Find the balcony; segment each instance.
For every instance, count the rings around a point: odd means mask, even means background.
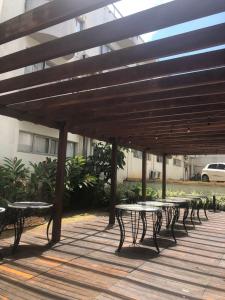
[[[55,39],[58,38],[74,33],[76,28],[75,19],[72,19],[48,28],[34,33],[30,36],[34,39],[39,43],[45,43]],[[49,2],[48,0],[26,0],[25,6],[25,10],[28,11],[45,4]],[[65,60],[69,60],[69,59],[73,58],[74,54],[72,54],[64,57]]]

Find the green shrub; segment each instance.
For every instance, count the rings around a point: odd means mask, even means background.
[[[22,160],[16,158],[12,159],[4,158],[2,167],[1,165],[0,168],[0,197],[4,198],[11,202],[20,201],[26,200],[26,189],[27,183],[29,176],[29,171],[22,162]]]

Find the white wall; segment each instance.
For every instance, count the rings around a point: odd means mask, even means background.
[[[118,181],[121,182],[127,179],[141,180],[142,176],[142,159],[134,157],[132,152],[130,150],[130,152],[126,154],[126,165],[123,170],[119,170],[118,173]],[[181,160],[181,166],[175,166],[173,163],[173,158],[172,158],[168,160],[167,169],[167,179],[183,180],[184,178],[184,161],[183,156],[176,156],[178,157],[173,157]],[[147,179],[151,178],[150,177],[151,171],[156,172],[158,177],[158,173],[160,173],[160,178],[162,178],[162,163],[158,162],[157,163],[157,158],[155,155],[151,155],[151,159],[147,161]]]

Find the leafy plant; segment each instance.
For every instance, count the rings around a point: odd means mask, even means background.
[[[29,171],[22,162],[22,160],[21,159],[13,158],[15,159],[4,158],[2,167],[1,165],[0,168],[0,189],[1,189],[0,193],[1,197],[6,199],[11,202],[20,201],[25,199],[26,197],[26,188],[29,172]]]
[[[36,163],[31,163],[30,161],[30,166],[32,167],[32,171],[30,176],[30,180],[28,184],[28,198],[33,201],[41,201],[52,202],[55,194],[56,178],[57,161],[56,159],[46,158],[46,160],[42,162]]]
[[[104,181],[105,185],[110,183],[111,173],[111,163],[112,149],[111,145],[107,143],[103,143],[99,142],[94,147],[93,151],[93,155],[89,156],[87,163],[87,166],[91,173],[97,177],[100,180]],[[117,169],[123,169],[125,165],[125,156],[124,152],[122,148],[118,148],[117,155]]]
[[[66,168],[66,188],[70,191],[76,191],[82,189],[87,189],[94,186],[96,182],[96,177],[88,173],[88,170],[86,166],[87,163],[85,158],[81,156],[77,156],[68,160],[67,159]]]

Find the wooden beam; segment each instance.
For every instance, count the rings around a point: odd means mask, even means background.
[[[214,46],[220,45],[225,43],[225,37],[223,33],[225,30],[225,23],[174,36],[146,43],[100,55],[72,62],[35,72],[18,76],[0,81],[0,93],[27,87],[38,85],[45,83],[52,82],[83,75],[92,74],[105,70],[137,63],[148,60],[154,60],[163,57],[180,54],[186,52],[198,50]]]
[[[74,18],[92,11],[107,5],[114,2],[119,0],[79,0],[56,0],[37,7],[11,19],[4,22],[0,24],[0,44],[6,43],[18,38],[28,35],[32,33],[65,21]]]
[[[147,153],[145,149],[142,153],[142,201],[146,201],[146,188],[147,184],[146,183],[147,167]]]
[[[53,98],[35,101],[31,102],[27,102],[21,105],[22,109],[27,110],[31,109],[32,111],[36,110],[40,110],[41,114],[43,113],[43,110],[51,109],[51,113],[53,113],[53,110],[60,110],[62,117],[62,110],[67,107],[69,107],[69,111],[76,108],[77,103],[83,103],[83,105],[93,101],[99,100],[100,101],[108,99],[112,99],[118,97],[126,97],[138,95],[143,95],[163,91],[174,90],[202,85],[213,84],[225,82],[225,68],[219,68],[215,69],[172,76],[154,79],[116,86],[84,92],[80,92],[75,94],[61,96],[57,96]]]
[[[155,122],[159,122],[170,119],[174,120],[178,119],[183,116],[189,116],[187,115],[193,116],[196,114],[201,114],[201,116],[208,116],[214,113],[220,113],[225,111],[225,100],[224,97],[221,103],[220,103],[214,102],[210,104],[204,105],[205,104],[199,105],[192,105],[185,107],[179,107],[164,109],[155,110],[153,109],[148,111],[142,112],[136,112],[113,116],[106,118],[101,117],[94,119],[89,119],[82,116],[86,126],[104,126],[116,124],[125,124],[128,122],[136,122],[140,121],[147,120],[152,123]],[[78,124],[81,122],[81,118],[75,120],[74,124]]]
[[[74,79],[69,81],[61,82],[43,86],[8,94],[6,95],[0,96],[0,104],[13,104],[18,103],[65,94],[104,87],[116,85],[163,76],[196,71],[225,66],[225,49],[224,49],[202,54],[198,54],[185,57],[152,63],[146,64],[140,66],[130,67],[125,69],[113,71],[101,74]]]
[[[166,154],[163,154],[162,169],[162,199],[166,199],[166,164],[167,158]]]
[[[111,122],[127,118],[131,118],[141,116],[145,117],[145,116],[161,114],[160,113],[161,110],[162,115],[168,111],[176,113],[179,110],[184,112],[188,110],[197,109],[200,107],[204,110],[213,105],[223,105],[225,102],[225,93],[223,94],[216,94],[209,96],[200,96],[183,98],[169,99],[163,99],[160,101],[151,101],[140,104],[128,105],[122,109],[116,108],[111,111],[105,112],[100,109],[94,112],[90,110],[90,111],[83,112],[81,117],[79,110],[77,111],[65,112],[67,117],[67,118],[76,119],[77,124],[78,123],[85,119],[85,123],[93,122],[97,124],[98,121],[105,122],[103,121]],[[166,110],[164,109],[166,105]],[[63,111],[60,113],[63,114]]]
[[[61,233],[61,222],[62,218],[63,202],[64,193],[65,175],[66,150],[67,148],[67,136],[68,132],[66,124],[63,124],[60,130],[59,135],[58,156],[56,182],[55,198],[54,205],[53,225],[52,234],[52,243],[56,243],[60,241]]]
[[[117,142],[115,138],[113,138],[112,141],[112,151],[111,170],[111,195],[109,211],[109,226],[113,226],[115,223],[115,210],[116,200],[117,182],[117,153],[118,147]]]
[[[85,113],[89,112],[95,115],[100,111],[106,115],[115,111],[123,112],[127,112],[127,106],[131,109],[135,109],[141,107],[150,102],[162,100],[169,100],[173,101],[179,98],[186,100],[186,98],[190,98],[204,95],[205,97],[218,94],[225,94],[225,83],[221,83],[217,84],[212,84],[208,85],[196,86],[188,88],[183,88],[179,89],[153,93],[144,95],[140,95],[127,97],[120,97],[111,99],[108,102],[108,99],[101,101],[94,101],[87,106],[82,105],[82,103],[76,105],[76,112],[81,113]]]
[[[71,53],[78,52],[102,45],[133,37],[141,34],[158,30],[164,28],[210,15],[224,11],[225,7],[225,3],[220,0],[214,0],[212,6],[212,0],[206,0],[202,3],[195,0],[176,0],[162,5],[113,21],[76,33],[36,46],[11,54],[5,56],[0,59],[0,73],[3,73],[37,63],[43,61],[54,59]]]

